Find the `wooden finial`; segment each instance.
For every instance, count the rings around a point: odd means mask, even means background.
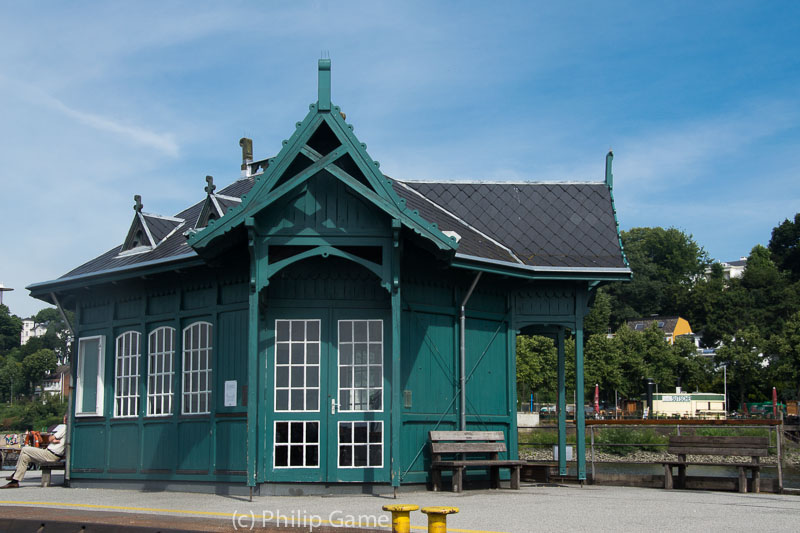
[[[320,59],[318,63],[318,111],[330,111],[331,107],[331,59]]]
[[[205,179],[207,183],[207,185],[204,189],[207,193],[207,194],[211,195],[216,188],[216,187],[213,183],[213,177],[209,175],[207,175]]]
[[[134,198],[135,202],[134,209],[137,213],[142,211],[143,207],[143,205],[141,201],[141,195],[134,195]]]

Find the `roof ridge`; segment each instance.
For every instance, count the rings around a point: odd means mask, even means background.
[[[471,230],[485,238],[494,244],[505,250],[520,264],[524,264],[514,252],[507,246],[501,243],[484,232],[476,228],[455,214],[451,212],[407,185],[402,181],[395,179],[393,180],[404,188],[410,191],[440,210],[458,221]]]
[[[161,215],[153,213],[146,213],[142,212],[141,215],[148,217],[161,219],[179,223],[185,221],[185,219],[174,216],[169,216]]]
[[[451,180],[443,180],[423,179],[419,180],[409,179],[402,180],[407,183],[434,184],[461,184],[484,185],[606,185],[601,181],[558,180],[550,181],[545,181],[541,180],[535,181],[507,181],[486,179],[482,180],[473,180],[469,179],[461,180],[457,179]]]

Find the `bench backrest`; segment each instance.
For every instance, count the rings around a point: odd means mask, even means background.
[[[505,437],[503,431],[431,431],[429,434],[431,442],[431,450],[433,454],[466,453],[501,453],[506,452]]]
[[[668,452],[677,455],[711,455],[765,457],[768,455],[769,437],[710,436],[670,436],[669,441]]]

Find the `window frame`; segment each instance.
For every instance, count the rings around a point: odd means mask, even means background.
[[[147,365],[146,400],[147,404],[145,413],[147,417],[164,417],[173,415],[175,391],[174,382],[175,374],[176,328],[172,326],[159,326],[151,331],[148,335]],[[157,335],[160,331],[169,332],[170,336],[170,350],[152,350],[153,335]],[[169,372],[154,372],[154,367],[158,368],[156,357],[162,357],[161,370],[166,367],[167,354],[169,358]],[[160,393],[152,390],[150,386],[151,378],[162,381],[162,389]],[[157,403],[161,406],[162,412],[156,413],[152,411],[151,406]],[[164,411],[164,403],[168,404],[168,409]],[[168,386],[169,392],[164,391]],[[165,346],[167,337],[165,334]]]
[[[273,363],[273,412],[285,414],[296,413],[320,413],[322,408],[322,386],[321,382],[322,376],[322,362],[321,358],[322,342],[322,321],[317,318],[300,318],[296,319],[276,319],[274,323],[275,329]],[[303,368],[303,387],[292,387],[292,368]],[[292,391],[302,390],[304,409],[292,409]],[[296,344],[303,344],[303,363],[292,363],[292,347]],[[287,344],[289,348],[289,363],[279,363],[278,356],[279,344]],[[287,340],[278,340],[278,322],[288,322],[290,334]],[[293,324],[303,322],[303,340],[292,340],[291,335]],[[317,363],[308,363],[308,345],[317,345]],[[282,391],[287,391],[287,409],[278,409],[278,394]],[[317,323],[317,340],[308,340],[308,323]],[[308,391],[317,391],[317,402],[315,408],[308,409]],[[316,386],[308,386],[308,369],[316,367]],[[279,385],[279,370],[287,368],[288,381],[286,385]]]
[[[79,417],[94,417],[103,416],[104,410],[104,398],[105,394],[104,379],[105,343],[105,335],[96,335],[94,336],[80,337],[78,340],[78,364],[76,380],[76,390],[75,411],[74,416]],[[95,407],[94,411],[86,411],[83,402],[83,390],[85,379],[83,374],[86,356],[84,348],[86,341],[98,340],[98,349],[96,355],[98,359],[96,383],[96,392]]]
[[[385,413],[384,397],[385,389],[385,371],[383,363],[385,354],[385,340],[384,321],[380,319],[339,319],[337,323],[337,362],[336,366],[337,392],[337,404],[339,412],[348,413]],[[356,344],[367,344],[367,358],[366,363],[355,363],[355,348]],[[356,341],[354,337],[355,331],[355,325],[358,322],[366,323],[367,331],[367,339],[363,341]],[[367,409],[355,409],[355,391],[365,391]],[[357,367],[366,371],[366,387],[355,387],[355,381]],[[379,364],[371,363],[369,357],[369,348],[373,345],[380,346]],[[369,379],[373,367],[379,367],[380,377],[380,386],[370,386]],[[369,329],[371,323],[380,323],[380,341],[371,340]],[[341,341],[341,328],[343,323],[350,323],[351,331],[350,341]],[[342,345],[351,345],[351,359],[349,364],[342,364]],[[374,391],[379,392],[380,407],[376,409],[369,408],[370,400],[370,394]],[[351,385],[347,387],[342,386],[342,369],[349,369]],[[341,405],[342,391],[349,391],[349,402],[346,408]]]
[[[139,388],[141,377],[141,332],[132,329],[124,331],[115,337],[114,378],[114,397],[113,418],[124,419],[138,417],[140,408],[140,393]],[[127,402],[128,410],[132,399],[134,403],[133,409],[126,414],[120,414],[120,401]],[[127,380],[129,394],[123,395],[119,389],[120,380]],[[126,359],[133,361],[127,365],[128,373],[120,375],[120,358],[123,359],[122,368],[124,373],[126,366]],[[131,340],[126,344],[124,338],[134,337],[135,341]],[[120,344],[122,340],[124,352],[120,353]],[[126,346],[130,349],[129,354],[124,351]],[[131,369],[135,360],[135,371]]]
[[[196,415],[209,415],[211,411],[212,390],[213,348],[214,342],[213,338],[214,330],[213,324],[206,320],[200,320],[191,323],[182,329],[181,338],[182,342],[181,351],[182,355],[181,364],[181,415],[191,416]],[[208,333],[205,337],[208,342],[204,347],[198,345],[198,348],[189,348],[186,336],[190,329],[207,325]],[[187,353],[198,351],[198,364],[201,360],[200,355],[204,350],[207,351],[206,368],[202,370],[187,369]],[[192,374],[196,373],[198,381],[198,390],[187,390],[187,373]],[[191,407],[191,398],[196,395],[198,399],[198,411],[187,410],[187,407]],[[199,378],[202,372],[206,374],[206,387],[203,391],[199,389]],[[205,395],[206,399],[206,410],[200,410],[200,400]],[[193,380],[190,374],[189,379],[190,387]],[[190,402],[185,401],[188,393]],[[202,334],[199,339],[203,339]]]

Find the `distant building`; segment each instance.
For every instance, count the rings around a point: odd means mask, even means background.
[[[658,393],[653,395],[653,415],[660,415],[669,417],[714,418],[724,419],[726,415],[725,408],[725,399],[724,394],[698,392],[688,393],[683,391],[677,386],[675,393]]]
[[[67,365],[60,365],[55,373],[48,375],[43,379],[41,391],[43,396],[44,394],[55,395],[59,395],[61,399],[69,397],[70,385],[70,367]]]
[[[23,325],[20,337],[20,341],[21,345],[25,345],[31,338],[44,336],[47,330],[46,325],[36,323],[33,318],[23,319]]]
[[[720,262],[721,267],[722,265],[724,279],[728,280],[736,278],[741,278],[746,267],[747,258],[741,256],[739,260],[724,262]],[[705,270],[707,275],[711,273],[711,267]]]
[[[664,334],[665,338],[670,344],[674,344],[676,337],[684,335],[694,335],[687,320],[680,317],[653,316],[646,318],[639,318],[626,321],[627,326],[636,331],[643,331],[655,324]]]

